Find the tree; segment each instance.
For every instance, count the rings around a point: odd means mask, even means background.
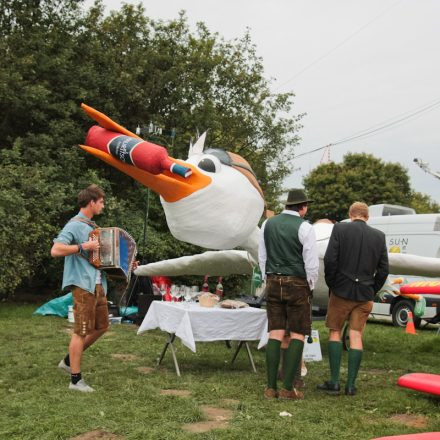
[[[348,217],[348,207],[355,201],[362,201],[369,205],[387,203],[408,206],[412,198],[412,194],[406,169],[397,163],[387,163],[369,154],[350,154],[345,155],[341,164],[332,163],[320,165],[309,173],[304,180],[304,185],[314,203],[310,204],[308,217],[313,221],[322,218],[328,218],[335,221],[339,221]]]
[[[80,102],[86,102],[133,131],[138,124],[153,123],[178,132],[173,145],[167,145],[171,156],[185,159],[190,139],[196,132],[209,128],[207,145],[239,153],[252,164],[270,204],[280,194],[282,181],[289,170],[301,117],[292,114],[293,94],[271,94],[261,61],[248,35],[229,43],[200,24],[195,32],[191,32],[184,14],[169,22],[155,21],[146,16],[142,6],[125,5],[105,17],[101,1],[85,11],[78,0],[13,0],[0,3],[0,111],[0,154],[1,164],[0,217],[2,250],[19,239],[21,244],[14,253],[3,253],[0,257],[0,265],[9,267],[9,275],[0,279],[0,292],[10,292],[22,283],[59,285],[59,263],[49,257],[49,250],[56,231],[76,212],[75,200],[78,190],[91,183],[101,184],[107,195],[107,208],[99,224],[124,226],[136,239],[142,239],[147,190],[128,177],[81,151],[77,145],[83,142],[88,128],[93,124],[80,109]],[[176,241],[169,233],[157,196],[151,195],[146,258],[152,261],[184,255],[195,251],[195,247]],[[23,230],[18,233],[13,226],[18,224]]]
[[[415,209],[416,213],[420,214],[429,213],[440,213],[440,205],[431,199],[428,195],[413,191],[411,195],[411,200],[408,207]]]

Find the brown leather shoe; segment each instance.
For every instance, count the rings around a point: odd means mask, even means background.
[[[294,388],[291,391],[283,389],[279,389],[278,397],[281,399],[296,400],[300,400],[304,398],[304,394]]]
[[[305,383],[303,379],[301,378],[295,378],[293,383],[293,387],[296,389],[304,389],[305,387]]]
[[[264,392],[264,397],[267,399],[274,399],[278,398],[278,391],[272,388],[266,388]]]

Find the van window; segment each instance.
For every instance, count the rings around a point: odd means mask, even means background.
[[[384,216],[397,215],[409,215],[414,214],[414,210],[410,208],[394,206],[389,205],[385,205],[383,209],[382,215]]]

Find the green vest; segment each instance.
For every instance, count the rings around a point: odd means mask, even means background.
[[[298,234],[300,226],[305,220],[298,216],[287,214],[281,214],[267,220],[264,231],[264,238],[267,254],[266,269],[266,273],[280,274],[290,276],[294,276],[306,278],[306,274],[302,254],[303,247],[299,239]]]

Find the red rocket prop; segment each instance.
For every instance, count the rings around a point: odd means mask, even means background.
[[[145,141],[141,139],[129,136],[97,126],[92,126],[89,131],[86,138],[86,145],[95,148],[111,155],[120,161],[155,175],[159,174],[166,170],[186,178],[192,174],[192,170],[189,168],[176,163],[169,158],[167,151],[164,147]]]

